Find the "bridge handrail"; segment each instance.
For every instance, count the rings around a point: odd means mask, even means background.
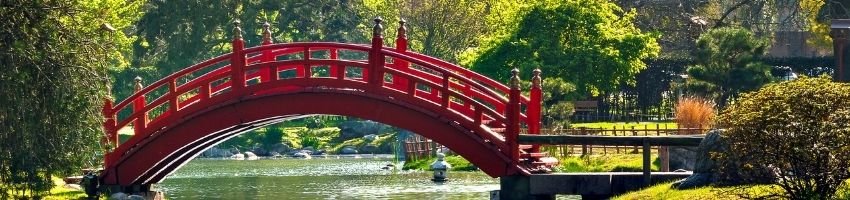
[[[402,91],[412,97],[438,104],[450,112],[455,112],[461,117],[472,118],[474,125],[483,126],[483,120],[494,120],[505,125],[507,130],[506,134],[499,134],[492,130],[480,134],[504,151],[511,154],[512,160],[518,160],[517,136],[522,122],[532,129],[538,129],[539,117],[530,118],[527,114],[539,112],[539,102],[533,104],[530,100],[540,101],[539,71],[535,71],[534,85],[531,98],[521,95],[518,85],[518,71],[513,71],[512,87],[448,62],[422,54],[406,51],[406,37],[398,37],[400,41],[396,49],[383,46],[383,39],[379,31],[374,32],[371,45],[328,42],[301,42],[272,44],[266,28],[262,45],[246,48],[241,37],[241,31],[238,27],[234,29],[233,51],[180,70],[144,87],[137,87],[137,91],[114,106],[108,99],[102,113],[108,118],[104,123],[110,140],[118,144],[116,128],[122,128],[135,121],[137,134],[130,140],[139,140],[139,135],[150,134],[149,125],[159,129],[164,124],[159,120],[171,120],[186,114],[182,109],[222,94],[227,98],[246,94],[244,88],[253,86],[251,80],[257,78],[260,83],[278,81],[282,66],[284,71],[295,69],[297,73],[295,78],[312,79],[310,72],[316,64],[327,65],[337,80],[367,83],[366,91],[387,92],[382,90]],[[367,54],[368,60],[348,60],[337,57],[340,50],[359,51]],[[362,69],[362,78],[346,78],[346,67],[358,67]],[[291,82],[302,87],[307,86],[312,82],[347,87],[344,82],[311,81],[305,82]],[[150,102],[146,102],[145,95],[165,87],[165,93]],[[313,59],[312,51],[330,51],[330,59]],[[277,56],[303,53],[303,58],[277,61]],[[118,113],[128,108],[133,102],[132,113],[116,123]],[[385,73],[408,82],[384,82]],[[126,150],[132,147],[121,146],[107,155],[114,157],[114,151],[119,149]],[[417,84],[428,86],[429,90],[417,90]],[[156,114],[159,107],[168,105],[163,113]],[[274,87],[278,84],[260,84],[264,87]],[[349,66],[346,62],[357,62],[358,66]],[[149,121],[149,111],[156,115]],[[374,30],[380,30],[379,19]],[[422,68],[408,67],[414,63]],[[392,59],[393,63],[384,62],[388,58]],[[398,87],[408,83],[407,88]],[[524,113],[522,105],[528,106]],[[214,103],[223,99],[215,98]],[[201,70],[204,74],[196,75]],[[231,91],[224,93],[228,87]]]

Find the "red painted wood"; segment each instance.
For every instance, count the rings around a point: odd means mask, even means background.
[[[136,121],[136,135],[106,154],[104,181],[109,184],[140,184],[157,182],[202,150],[229,137],[256,126],[262,126],[270,119],[281,119],[293,114],[330,114],[354,116],[382,122],[416,132],[445,145],[474,163],[491,176],[498,176],[529,173],[518,163],[520,148],[515,142],[520,123],[527,123],[531,129],[539,129],[539,109],[540,91],[532,89],[532,99],[521,96],[518,88],[511,90],[506,86],[478,74],[441,60],[406,51],[406,38],[397,41],[397,50],[383,47],[382,36],[376,35],[370,45],[315,42],[307,43],[266,44],[245,49],[242,39],[233,40],[234,52],[196,64],[151,84],[114,106],[107,104],[102,111],[107,118],[103,128],[108,132]],[[339,50],[366,52],[369,60],[344,60],[339,58]],[[145,94],[167,84],[168,93],[148,104],[144,101]],[[313,77],[308,74],[313,66],[330,66],[330,77]],[[128,117],[117,122],[108,118],[132,103],[134,112]],[[175,81],[180,78],[209,67],[217,67],[210,72],[196,77],[179,86]],[[149,121],[146,113],[164,103],[171,103],[168,111]],[[310,51],[330,51],[329,59],[312,59]],[[362,78],[345,77],[345,69],[362,69]],[[277,78],[278,71],[296,70],[295,78]],[[281,55],[304,54],[303,59],[277,60]],[[178,96],[199,89],[197,94],[183,101],[177,100]],[[504,125],[511,131],[495,132],[491,124]],[[259,77],[261,84],[245,85],[245,80]],[[411,68],[411,63],[440,75]],[[392,76],[392,83],[384,83],[384,73]],[[520,105],[529,106],[526,114],[520,112]],[[416,89],[417,85],[430,88],[430,92]],[[393,63],[384,63],[387,56],[392,59]],[[225,78],[231,78],[228,82],[220,83]],[[229,61],[229,65],[220,64]]]

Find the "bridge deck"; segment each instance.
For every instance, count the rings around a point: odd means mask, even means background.
[[[605,196],[612,196],[639,189],[644,187],[642,172],[601,172],[599,173],[567,173],[539,174],[531,175],[529,179],[529,192],[533,195],[546,195],[563,194],[582,195]],[[657,172],[651,174],[651,180],[652,184],[672,181],[680,179],[686,178],[692,174],[691,172]]]

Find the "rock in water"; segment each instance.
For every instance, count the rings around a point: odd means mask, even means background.
[[[359,152],[352,146],[346,146],[341,149],[340,149],[339,153],[342,154],[356,154]]]
[[[245,159],[248,160],[257,160],[260,158],[257,155],[252,152],[248,151],[249,152],[245,152]]]
[[[245,155],[241,153],[237,153],[239,154],[236,154],[230,157],[231,159],[238,160],[243,160],[245,159]]]
[[[114,193],[107,199],[112,200],[124,200],[128,199],[128,195],[124,194],[126,193],[117,192],[119,193]]]

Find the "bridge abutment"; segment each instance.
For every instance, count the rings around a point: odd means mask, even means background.
[[[531,176],[516,175],[514,176],[506,176],[500,177],[500,183],[499,200],[554,200],[555,196],[550,194],[542,195],[533,195],[531,192]]]
[[[164,200],[165,198],[163,193],[154,189],[153,185],[149,184],[145,185],[133,185],[129,186],[113,185],[101,185],[99,189],[100,189],[102,195],[106,195],[107,198],[117,193],[123,193],[127,195],[137,195],[142,197],[146,200]]]

